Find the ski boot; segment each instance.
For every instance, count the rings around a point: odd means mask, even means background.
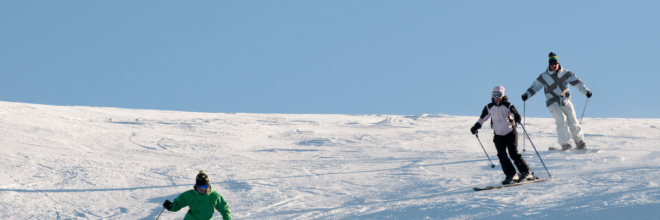
[[[572,149],[572,145],[571,147],[570,143],[565,143],[567,144],[562,145],[562,149],[563,151],[567,151]]]
[[[576,143],[576,149],[581,150],[586,150],[586,143],[582,140]]]
[[[503,186],[504,185],[507,185],[518,180],[519,179],[518,174],[513,174],[515,175],[507,176],[506,176],[504,181],[502,181]]]
[[[519,183],[525,181],[532,180],[536,179],[536,178],[532,172],[522,172],[524,173],[520,173],[519,178],[516,182],[517,183]]]

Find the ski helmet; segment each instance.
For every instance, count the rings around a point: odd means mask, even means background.
[[[505,88],[502,86],[498,86],[494,87],[494,88],[492,92],[492,97],[495,98],[500,98],[504,96],[505,96],[505,92],[504,94]]]

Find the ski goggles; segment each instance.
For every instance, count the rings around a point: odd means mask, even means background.
[[[495,98],[499,98],[503,97],[504,94],[501,92],[492,92],[492,97]]]
[[[199,185],[198,184],[197,189],[204,190],[208,189],[209,185],[210,184],[205,184],[207,185]]]

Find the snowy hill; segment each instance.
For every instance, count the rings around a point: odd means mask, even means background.
[[[162,209],[162,202],[192,188],[197,170],[204,169],[209,174],[213,187],[228,200],[233,219],[511,219],[658,219],[660,202],[660,119],[603,119],[585,118],[583,124],[588,148],[595,149],[586,153],[547,151],[548,147],[557,146],[554,120],[549,118],[527,118],[527,131],[555,180],[498,190],[474,192],[472,187],[496,184],[504,178],[492,141],[492,131],[487,128],[480,131],[480,139],[497,167],[493,169],[476,139],[468,130],[478,118],[440,115],[401,116],[393,115],[297,115],[275,114],[222,114],[84,107],[68,107],[0,102],[0,219],[154,219]],[[528,140],[523,155],[538,177],[549,176]],[[165,211],[160,219],[182,219],[187,208],[176,213]],[[222,219],[217,211],[214,219]],[[522,135],[519,141],[522,150]]]

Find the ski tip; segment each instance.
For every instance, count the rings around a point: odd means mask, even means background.
[[[473,190],[476,191],[482,191],[494,189],[496,187],[490,186],[488,186],[484,188],[474,187]]]

